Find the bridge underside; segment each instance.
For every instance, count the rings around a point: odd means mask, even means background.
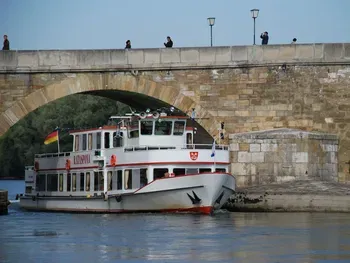
[[[124,103],[125,104],[138,111],[144,111],[148,108],[153,109],[157,109],[165,107],[169,107],[173,106],[164,102],[154,98],[147,96],[143,94],[125,91],[111,90],[104,90],[102,91],[92,91],[82,93],[84,94],[88,94],[107,98]],[[181,112],[182,116],[183,115],[185,114]]]
[[[111,90],[104,90],[102,91],[92,91],[81,93],[86,94],[103,97],[124,103],[132,108],[132,110],[135,110],[139,112],[144,111],[148,108],[152,110],[163,108],[169,108],[173,106],[163,101],[157,99],[153,97],[147,96],[143,94],[125,91]],[[212,143],[212,137],[202,126],[198,124],[198,122],[189,121],[189,125],[193,126],[197,129],[197,133],[194,139],[194,143],[201,144],[208,144]],[[176,113],[181,116],[185,116],[187,114],[176,108]]]

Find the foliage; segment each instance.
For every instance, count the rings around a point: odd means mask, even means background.
[[[53,143],[48,145],[44,145],[44,140],[47,135],[54,130],[57,126],[64,129],[60,133],[60,151],[71,151],[72,147],[72,137],[65,128],[85,128],[98,127],[106,124],[108,119],[112,115],[123,114],[128,110],[127,106],[116,101],[101,97],[91,95],[75,94],[58,100],[48,104],[32,112],[9,129],[7,133],[0,138],[0,177],[24,177],[24,165],[33,165],[34,159],[34,154],[48,152],[57,152],[57,143]]]

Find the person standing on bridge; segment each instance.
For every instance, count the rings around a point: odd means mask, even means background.
[[[269,40],[268,32],[265,31],[263,34],[262,32],[260,37],[262,40],[262,45],[267,45]]]
[[[3,46],[2,50],[10,50],[10,45],[7,35],[4,35],[4,39]]]
[[[128,40],[127,39],[125,49],[131,49],[131,42],[132,41]]]
[[[171,36],[167,36],[167,43],[164,43],[164,46],[167,48],[172,48],[173,46],[173,42],[170,37]]]

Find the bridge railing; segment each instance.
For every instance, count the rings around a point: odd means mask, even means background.
[[[317,43],[313,44],[296,44],[241,46],[201,47],[167,48],[116,50],[49,50],[31,51],[27,50],[19,51],[0,51],[0,72],[7,73],[13,71],[17,73],[28,72],[79,72],[132,70],[133,74],[138,74],[137,70],[155,70],[181,68],[181,69],[206,68],[218,68],[239,67],[243,65],[250,65],[287,64],[350,63],[350,43]]]

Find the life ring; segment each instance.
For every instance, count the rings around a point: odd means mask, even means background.
[[[113,154],[110,159],[110,163],[112,166],[116,166],[117,162],[117,158],[116,155]]]
[[[68,159],[67,158],[65,165],[66,170],[70,170],[71,164],[70,160]]]
[[[34,170],[37,171],[39,170],[39,162],[35,161],[34,166]]]

